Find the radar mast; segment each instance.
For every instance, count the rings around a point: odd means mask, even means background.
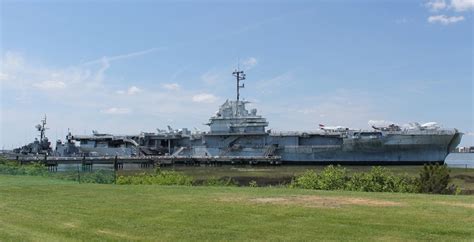
[[[245,87],[244,84],[240,85],[240,81],[242,81],[246,79],[246,73],[245,75],[244,71],[239,71],[241,70],[237,69],[232,73],[236,78],[237,87],[236,85],[237,97],[237,101],[239,101],[240,97],[240,89]]]
[[[37,129],[40,133],[40,140],[43,140],[45,137],[45,132],[47,128],[46,128],[47,118],[45,114],[44,119],[41,120],[41,124],[38,124],[36,127]]]

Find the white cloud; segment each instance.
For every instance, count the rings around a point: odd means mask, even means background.
[[[260,80],[255,83],[255,87],[263,93],[271,93],[275,90],[281,89],[281,87],[290,82],[293,78],[293,76],[291,72],[286,72],[274,77],[273,78]]]
[[[221,76],[217,73],[212,71],[209,71],[201,75],[201,81],[202,79],[205,83],[210,85],[215,84],[219,81],[220,77]]]
[[[383,119],[388,118],[383,109],[379,109],[379,106],[374,104],[375,100],[370,97],[367,92],[360,90],[345,90],[343,89],[316,96],[302,96],[298,98],[298,102],[293,102],[286,99],[276,100],[271,103],[264,102],[260,104],[259,110],[270,122],[270,127],[277,131],[291,131],[296,130],[301,131],[318,129],[318,124],[324,124],[330,126],[341,126],[353,128],[367,128],[367,121],[371,119]]]
[[[51,132],[49,137],[54,138],[53,134],[58,133],[57,138],[63,138],[67,132],[67,128],[73,128],[73,133],[83,132],[92,128],[111,133],[134,133],[142,131],[154,132],[156,127],[166,127],[170,119],[175,120],[172,125],[182,127],[193,127],[206,128],[201,123],[208,119],[219,106],[206,104],[220,101],[220,98],[208,93],[213,93],[212,88],[196,90],[180,87],[179,96],[174,92],[165,90],[161,85],[157,88],[151,83],[147,84],[125,86],[120,92],[124,95],[110,95],[116,85],[122,85],[126,83],[113,83],[108,79],[106,67],[111,64],[110,60],[105,60],[89,65],[68,66],[61,68],[46,65],[39,59],[35,57],[35,62],[30,62],[28,56],[19,53],[5,51],[0,57],[2,93],[11,99],[12,105],[2,107],[2,113],[12,112],[16,115],[9,115],[8,119],[0,118],[0,127],[7,127],[8,131],[0,132],[0,144],[10,145],[30,142],[34,134],[18,136],[19,133],[24,134],[24,127],[28,127],[46,112],[51,119],[51,129],[59,129]],[[129,120],[124,117],[132,114],[141,120],[139,125],[130,125]],[[128,94],[137,93],[138,89],[142,91],[131,98],[123,98]],[[103,119],[97,113],[111,117]],[[88,83],[97,83],[97,80],[102,81],[96,85],[88,85]],[[150,105],[150,103],[160,103],[160,105]],[[90,122],[82,122],[85,117]],[[23,112],[17,112],[19,106]],[[174,80],[167,84],[174,84]],[[176,88],[176,84],[169,87]]]
[[[218,99],[217,97],[212,94],[205,93],[201,93],[193,96],[192,99],[193,102],[202,103],[213,103],[217,101]]]
[[[163,88],[167,90],[174,91],[176,91],[180,89],[180,85],[176,83],[166,83],[162,85]]]
[[[6,80],[10,77],[8,75],[2,72],[0,72],[0,81]]]
[[[2,62],[1,60],[2,65],[2,69],[13,68],[18,68],[24,65],[24,59],[22,55],[20,53],[11,51],[7,51],[3,57]]]
[[[453,9],[455,11],[459,12],[466,11],[474,9],[474,0],[451,0],[449,4],[444,0],[431,0],[427,2],[425,6],[432,11],[437,12],[437,11]]]
[[[6,51],[4,55],[2,57],[1,55],[0,64],[0,79],[2,84],[5,85],[19,86],[18,80],[15,80],[15,75],[17,70],[21,70],[23,69],[24,61],[23,56],[19,53],[18,52]]]
[[[445,0],[431,0],[426,3],[426,6],[432,11],[438,11],[447,8],[447,5]]]
[[[132,86],[130,87],[126,90],[119,90],[115,92],[118,94],[124,95],[123,94],[129,95],[131,95],[129,96],[134,95],[141,92],[142,90],[139,88],[135,86]]]
[[[39,89],[43,91],[70,88],[76,92],[79,92],[88,88],[96,88],[102,86],[102,80],[105,78],[104,73],[109,66],[107,61],[102,62],[102,65],[95,68],[86,68],[79,66],[71,66],[64,68],[53,68],[37,65],[33,65],[27,61],[23,54],[17,52],[7,51],[0,60],[1,66],[1,74],[2,87],[11,90],[19,90],[26,94],[29,91],[33,89]]]
[[[34,87],[44,90],[58,90],[66,88],[66,84],[62,81],[57,81],[52,80],[48,81],[45,81],[33,84]]]
[[[242,62],[243,66],[244,71],[245,70],[249,70],[256,66],[258,63],[257,59],[253,57],[250,57],[246,59]]]
[[[167,48],[151,48],[149,49],[143,50],[129,53],[113,56],[107,57],[109,56],[102,56],[104,57],[98,59],[85,62],[83,65],[87,65],[94,64],[102,63],[105,58],[108,61],[113,61],[126,59],[139,56],[148,54],[154,52],[166,49]]]
[[[99,84],[104,80],[105,72],[106,70],[110,68],[110,62],[108,58],[107,57],[103,57],[100,62],[101,65],[94,78],[95,82],[95,83],[92,84]]]
[[[127,108],[123,108],[111,107],[112,108],[108,108],[100,111],[103,113],[108,114],[115,114],[113,115],[117,114],[119,115],[122,114],[127,114],[131,113],[131,110]]]
[[[139,88],[135,86],[131,86],[127,91],[127,94],[130,95],[134,95],[140,92],[141,92],[141,88],[140,90]]]
[[[450,7],[454,9],[454,10],[459,12],[464,11],[466,11],[474,9],[474,0],[451,0],[451,4]]]
[[[465,18],[462,16],[451,16],[441,15],[437,15],[435,16],[431,16],[428,18],[428,22],[431,23],[439,23],[445,25],[447,25],[459,22],[464,20]]]

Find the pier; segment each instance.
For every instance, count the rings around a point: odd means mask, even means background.
[[[280,165],[281,161],[279,156],[207,156],[144,156],[132,157],[114,156],[92,157],[65,157],[43,156],[17,156],[12,158],[21,164],[36,163],[41,163],[48,167],[49,170],[54,171],[56,170],[59,164],[82,164],[83,169],[92,169],[92,166],[96,164],[106,164],[113,165],[115,170],[119,170],[123,168],[123,164],[137,164],[144,168],[159,166],[165,166],[177,164],[190,165],[198,165],[202,164],[207,165],[225,165],[246,164],[255,165],[259,164],[274,165]]]

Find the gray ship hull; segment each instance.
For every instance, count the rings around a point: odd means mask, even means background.
[[[300,145],[294,146],[287,146],[280,150],[277,150],[276,155],[281,156],[282,161],[286,163],[352,163],[356,164],[365,163],[396,164],[431,163],[436,162],[443,163],[448,154],[459,144],[461,135],[460,133],[452,133],[454,134],[436,135],[391,135],[387,137],[366,141],[354,140],[345,140],[341,145],[326,145],[304,146]]]
[[[215,135],[204,137],[205,145],[191,147],[180,154],[192,157],[206,156],[253,157],[269,157],[273,156],[280,157],[280,161],[284,164],[364,164],[408,164],[443,163],[448,154],[459,144],[462,134],[453,129],[452,131],[421,132],[397,132],[371,132],[364,138],[354,132],[331,134],[295,134],[291,135],[285,134],[267,134],[247,136],[229,134],[225,135]],[[232,144],[227,144],[224,140],[232,140]]]

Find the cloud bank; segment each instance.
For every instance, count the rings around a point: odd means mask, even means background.
[[[431,23],[439,23],[445,25],[453,24],[462,21],[464,21],[465,18],[462,16],[454,16],[450,17],[445,15],[435,15],[437,16],[432,16],[428,17],[428,22]]]
[[[443,0],[431,0],[426,2],[425,6],[432,12],[438,12],[443,11],[447,14],[441,14],[429,16],[427,19],[428,22],[433,24],[438,23],[444,25],[449,25],[460,22],[464,21],[465,17],[461,15],[455,16],[451,16],[447,15],[450,11],[459,12],[463,12],[468,11],[474,9],[474,0],[453,0],[449,1]]]
[[[196,95],[195,94],[192,98],[192,101],[198,103],[213,103],[217,101],[218,99],[217,97],[212,94],[206,93],[201,93]]]

